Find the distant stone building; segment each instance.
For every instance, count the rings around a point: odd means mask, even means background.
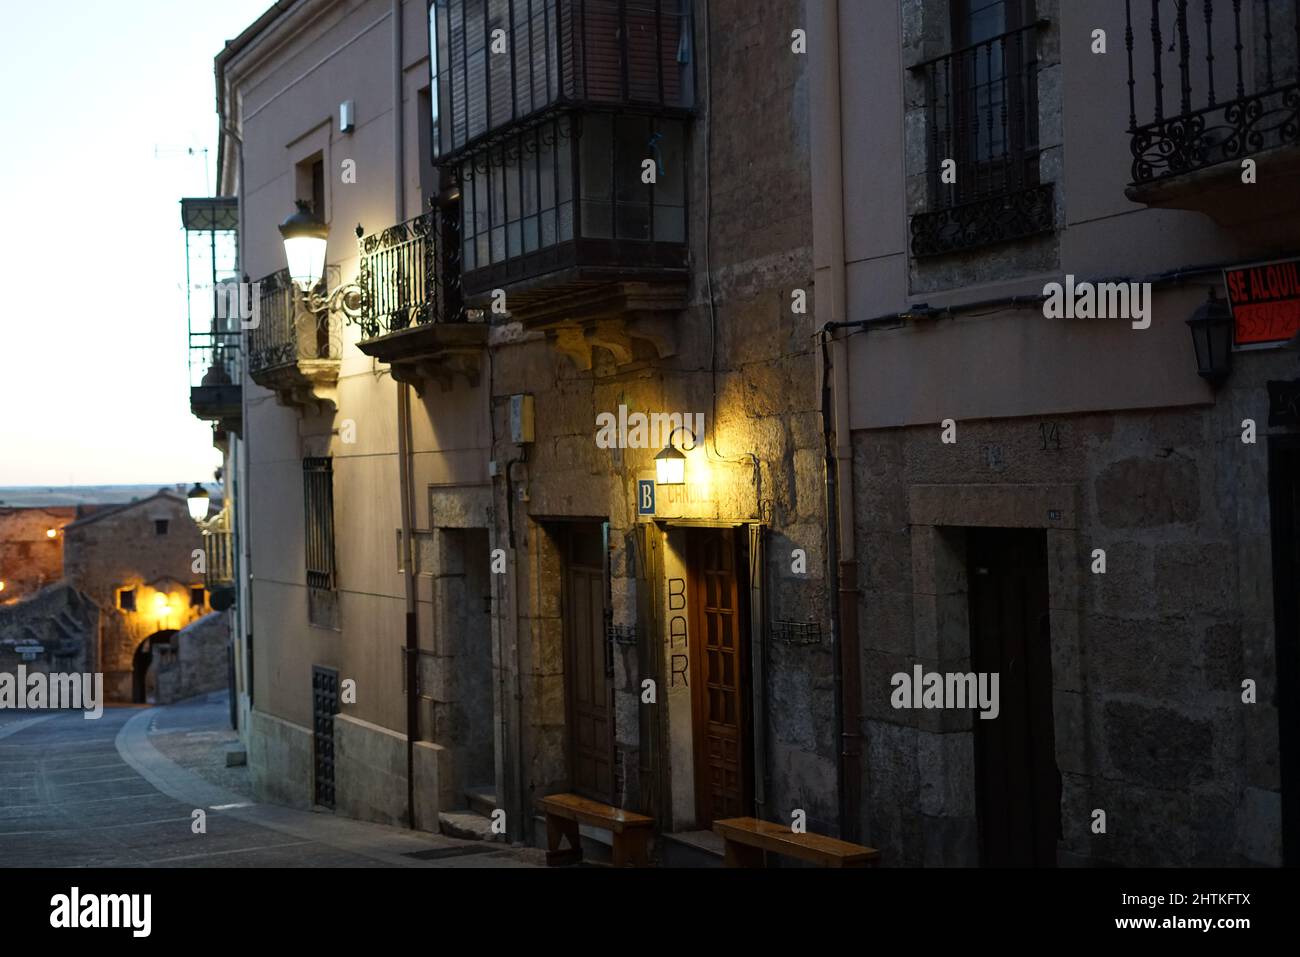
[[[106,509],[64,527],[64,580],[84,594],[102,610],[97,634],[91,638],[95,652],[90,656],[104,673],[105,694],[108,701],[146,701],[152,689],[152,655],[182,628],[211,611],[202,572],[194,572],[194,553],[203,547],[201,534],[189,515],[186,500],[177,493],[165,489],[148,498],[119,507]]]
[[[50,507],[28,508],[0,507],[0,605],[14,603],[33,594],[62,577],[63,559],[62,527],[79,517],[76,507]]]

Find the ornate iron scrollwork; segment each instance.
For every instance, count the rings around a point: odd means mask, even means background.
[[[1049,183],[990,196],[968,203],[915,214],[911,221],[911,248],[914,258],[937,256],[995,243],[1016,240],[1050,232],[1054,229],[1054,186]]]
[[[1237,99],[1226,103],[1133,128],[1131,138],[1133,183],[1144,184],[1254,155],[1264,150],[1300,143],[1300,84]]]

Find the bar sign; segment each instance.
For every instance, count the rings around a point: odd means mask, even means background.
[[[655,515],[656,485],[654,480],[638,480],[638,515]]]

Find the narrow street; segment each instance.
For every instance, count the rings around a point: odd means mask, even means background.
[[[228,705],[222,693],[163,708],[108,708],[100,720],[85,721],[80,712],[0,712],[0,867],[439,867],[526,866],[539,862],[541,852],[455,839],[252,802],[245,767],[224,767],[224,741],[232,737],[224,722]],[[193,810],[202,808],[206,815],[206,833],[193,833]]]

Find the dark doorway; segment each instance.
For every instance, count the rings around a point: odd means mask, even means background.
[[[696,827],[709,828],[715,819],[751,815],[753,811],[749,701],[748,626],[745,603],[740,600],[747,590],[747,566],[739,551],[739,538],[733,529],[699,529],[689,533],[689,587],[691,619],[691,676],[695,765]]]
[[[566,709],[571,790],[605,803],[613,800],[612,665],[605,631],[607,590],[605,581],[606,525],[583,522],[560,529],[565,561],[563,601]]]
[[[172,638],[177,632],[173,630],[162,630],[147,638],[138,645],[133,656],[132,702],[141,704],[153,703],[155,695],[156,673],[153,667],[154,652],[159,646],[170,645]]]
[[[974,718],[977,798],[982,864],[989,866],[1055,866],[1060,824],[1061,779],[1055,762],[1046,537],[1043,530],[970,529],[967,542],[972,666],[975,673],[999,673],[999,715],[994,719]]]
[[[491,551],[488,531],[484,528],[445,529],[438,532],[445,537],[444,562],[440,587],[449,607],[448,645],[452,656],[451,669],[454,685],[449,737],[458,786],[465,792],[495,794],[494,687],[491,630]]]
[[[313,665],[312,680],[313,708],[314,798],[317,804],[332,809],[335,805],[334,748],[335,744],[333,720],[339,709],[339,679],[337,670]]]
[[[1270,438],[1269,448],[1273,583],[1277,680],[1276,696],[1278,712],[1281,792],[1282,800],[1282,843],[1283,865],[1300,866],[1300,703],[1300,537],[1300,435]]]

